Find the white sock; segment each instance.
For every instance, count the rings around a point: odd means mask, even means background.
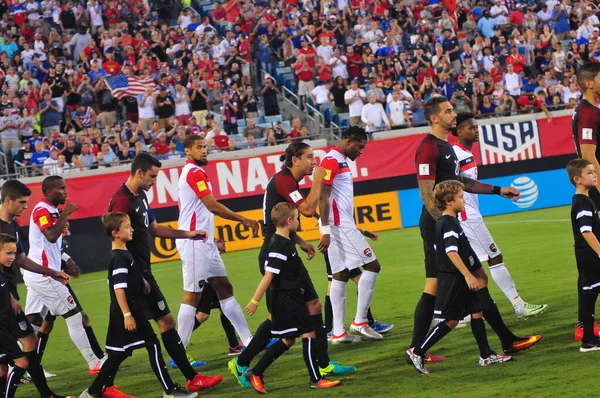
[[[347,282],[340,281],[333,279],[330,288],[330,297],[333,315],[333,335],[340,336],[344,334],[345,330],[346,299],[346,288]]]
[[[221,310],[229,320],[234,327],[237,333],[240,337],[244,345],[248,346],[252,338],[252,335],[249,329],[245,318],[242,310],[239,304],[233,296],[226,299],[219,301],[221,308]]]
[[[503,262],[489,267],[492,278],[496,284],[502,291],[513,305],[517,314],[523,313],[525,303],[520,297],[516,289],[515,284],[510,273]]]
[[[178,325],[177,329],[181,339],[184,348],[187,348],[192,335],[195,322],[195,318],[196,308],[190,305],[181,303],[178,315]]]
[[[70,337],[71,339],[79,350],[85,361],[87,362],[90,369],[94,368],[99,360],[96,356],[91,348],[90,343],[82,323],[82,317],[81,313],[78,313],[65,319]]]
[[[367,322],[367,312],[369,307],[370,307],[374,292],[374,287],[378,274],[374,272],[365,270],[361,275],[358,284],[357,312],[353,322],[356,324]]]

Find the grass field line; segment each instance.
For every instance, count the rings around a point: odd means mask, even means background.
[[[494,221],[486,222],[486,224],[491,224],[489,225],[498,224],[510,224],[531,223],[544,223],[565,222],[569,222],[572,220],[568,219],[540,219],[536,220],[521,220],[499,221]]]

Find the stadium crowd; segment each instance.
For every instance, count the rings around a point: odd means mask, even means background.
[[[222,4],[206,0],[182,7],[173,0],[90,0],[86,2],[59,0],[8,0],[0,3],[0,126],[2,146],[11,170],[13,159],[31,167],[30,174],[58,174],[90,167],[97,168],[131,160],[136,153],[147,151],[163,159],[182,157],[184,136],[191,134],[205,135],[211,152],[272,145],[310,135],[299,119],[283,121],[278,104],[283,85],[276,69],[289,66],[295,81],[290,85],[305,106],[307,102],[331,113],[337,121],[346,115],[349,125],[365,125],[369,131],[424,124],[423,104],[433,96],[442,95],[450,99],[457,113],[471,111],[483,117],[544,111],[551,121],[550,108],[573,106],[581,94],[574,75],[585,61],[600,61],[600,9],[594,1],[476,0],[301,0],[274,1],[230,0]],[[135,91],[130,77],[151,78],[156,83]],[[115,94],[118,76],[125,76],[125,96]]]

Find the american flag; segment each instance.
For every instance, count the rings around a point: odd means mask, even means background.
[[[113,76],[106,76],[104,79],[111,92],[115,98],[120,99],[129,96],[137,97],[138,95],[143,94],[148,86],[154,87],[155,85],[154,81],[152,77],[146,77],[142,78],[131,75],[126,75],[121,73]]]

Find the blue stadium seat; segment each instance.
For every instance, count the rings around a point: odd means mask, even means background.
[[[275,72],[276,78],[278,85],[283,85],[284,83],[284,77],[286,74],[290,74],[293,72],[292,71],[291,67],[284,67],[282,68],[276,68]]]
[[[11,148],[11,155],[14,160],[17,156],[20,149],[21,148]]]
[[[246,126],[241,126],[243,127],[238,127],[238,135],[242,135],[240,136],[245,137],[247,128]]]
[[[246,126],[246,120],[244,119],[238,119],[237,122],[238,127],[241,127]]]
[[[261,128],[266,129],[273,128],[273,124],[272,123],[268,123],[264,122],[266,123],[256,123],[256,126]]]
[[[254,118],[255,125],[262,123],[266,122],[265,121],[265,120],[264,116],[259,116]]]
[[[349,119],[349,113],[339,113],[337,119],[338,119],[338,123],[337,124],[341,127],[349,127],[350,124]]]
[[[284,130],[289,132],[291,129],[291,125],[290,121],[286,120],[282,122],[282,127]]]
[[[276,121],[283,121],[283,117],[280,115],[275,115],[273,116],[265,116],[264,121],[266,123],[273,123]]]

